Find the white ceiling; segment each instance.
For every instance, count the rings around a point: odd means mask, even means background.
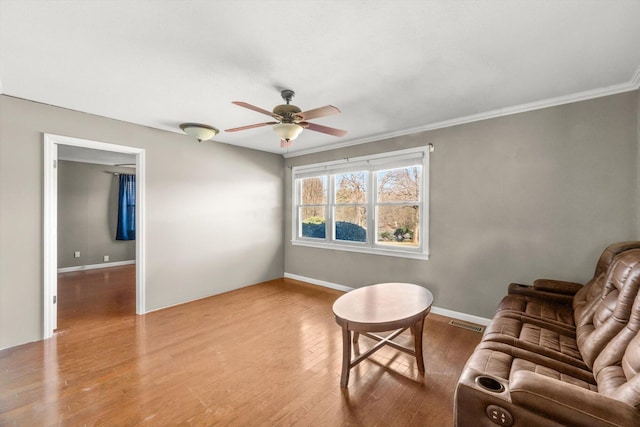
[[[343,139],[307,130],[295,141],[288,154],[302,153],[367,141],[394,135],[637,88],[640,84],[640,0],[473,1],[255,0],[132,0],[124,1],[102,0],[0,0],[0,89],[5,94],[179,133],[180,122],[201,122],[223,129],[268,121],[268,116],[230,104],[236,99],[270,110],[281,101],[279,90],[287,87],[297,91],[293,103],[306,110],[329,104],[339,107],[343,114],[312,120],[319,124],[346,129],[348,133]],[[283,154],[277,136],[267,127],[235,133],[221,132],[215,141]]]

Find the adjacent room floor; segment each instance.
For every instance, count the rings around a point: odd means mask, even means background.
[[[135,265],[126,265],[126,266],[62,273],[58,274],[58,333],[73,329],[89,328],[93,324],[98,324],[116,320],[135,315],[136,306],[135,275]]]
[[[0,425],[208,425],[318,425],[326,426],[355,425],[419,425],[452,426],[453,396],[456,382],[466,360],[481,337],[479,333],[448,325],[449,318],[430,314],[425,322],[424,343],[426,375],[417,373],[414,359],[387,346],[353,369],[348,389],[340,389],[341,333],[330,308],[340,292],[286,279],[276,280],[139,316],[135,315],[135,276],[133,265],[81,273],[72,273],[59,281],[59,332],[51,339],[0,351]],[[367,338],[361,338],[362,351],[372,344]],[[87,293],[93,280],[95,291]],[[413,338],[405,331],[407,342]]]

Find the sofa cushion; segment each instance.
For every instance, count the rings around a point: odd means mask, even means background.
[[[640,414],[637,408],[622,401],[570,383],[558,381],[553,378],[535,373],[522,370],[514,373],[509,384],[511,401],[518,407],[552,420],[566,426],[583,426],[596,427],[603,426],[614,427],[638,427]],[[518,425],[531,427],[532,424],[522,424]],[[543,426],[547,425],[542,423],[536,425]]]
[[[561,305],[548,302],[538,298],[515,295],[508,295],[499,303],[497,311],[513,311],[525,314],[530,317],[536,318],[548,321],[557,322],[561,324],[574,326],[574,309],[569,305]]]
[[[578,378],[556,370],[524,359],[518,358],[513,361],[510,378],[513,378],[513,373],[520,371],[526,371],[535,373],[549,378],[553,378],[559,381],[570,384],[592,391],[597,391],[597,386],[591,382]]]
[[[532,319],[517,313],[509,313],[501,312],[488,324],[483,337],[483,341],[499,342],[523,349],[549,357],[560,362],[586,369],[587,365],[583,361],[575,337],[575,333],[571,330],[553,325],[549,325],[538,319]]]
[[[519,360],[530,363],[529,365],[525,364],[517,365],[515,370],[522,368],[529,370],[532,365],[542,369],[546,368],[558,373],[558,375],[563,375],[574,378],[581,383],[596,385],[596,381],[592,373],[588,368],[575,366],[537,352],[503,343],[490,341],[483,341],[478,345],[474,354],[477,352],[487,358],[490,356],[492,362],[490,375],[508,380],[514,371],[513,366],[514,361]],[[499,363],[508,363],[508,370],[498,370]],[[475,369],[481,371],[482,364],[478,364],[477,360],[473,359],[476,364]]]

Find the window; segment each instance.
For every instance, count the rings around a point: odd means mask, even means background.
[[[428,169],[429,147],[419,148],[326,163],[294,167],[292,171],[293,204],[292,241],[293,245],[300,245],[422,259],[428,259]]]

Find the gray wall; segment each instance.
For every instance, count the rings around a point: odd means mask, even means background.
[[[42,338],[43,249],[43,132],[141,148],[146,149],[146,302],[149,311],[283,276],[283,160],[281,156],[210,142],[199,143],[182,135],[1,95],[0,100],[0,349]]]
[[[528,282],[540,276],[582,281],[588,279],[600,250],[610,242],[638,238],[638,177],[639,91],[406,136],[287,160],[289,166],[376,153],[433,143],[437,147],[431,162],[431,260],[423,261],[290,246],[290,173],[280,156],[209,142],[200,144],[180,135],[0,95],[0,349],[36,340],[42,337],[42,267],[43,133],[58,134],[146,149],[147,158],[147,309],[152,310],[282,276],[285,272],[355,287],[380,281],[399,280],[422,284],[434,291],[436,306],[489,318],[510,281]]]
[[[287,167],[389,151],[432,143],[436,146],[431,158],[430,233],[430,260],[424,261],[319,249],[291,245],[291,174],[288,168],[286,179],[285,272],[353,287],[379,282],[394,281],[412,282],[426,286],[434,292],[435,306],[484,317],[491,317],[509,282],[529,283],[540,276],[583,282],[588,279],[603,248],[611,242],[637,239],[638,91],[472,123],[335,150],[287,159]]]
[[[108,255],[111,262],[136,260],[136,241],[120,241],[115,239],[117,226],[119,178],[110,172],[118,172],[128,174],[135,174],[135,169],[61,160],[58,164],[58,268],[72,267],[104,263],[104,255]],[[74,251],[80,251],[81,257],[74,258]]]

